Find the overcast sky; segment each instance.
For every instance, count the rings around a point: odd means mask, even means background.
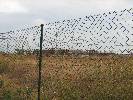
[[[48,23],[46,22],[56,21],[64,19],[75,18],[92,14],[105,12],[113,10],[119,10],[127,8],[127,9],[131,8],[133,4],[133,0],[0,0],[0,32],[5,32],[14,29],[18,29],[23,27],[32,26],[42,23]]]

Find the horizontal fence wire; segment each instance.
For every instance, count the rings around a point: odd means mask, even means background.
[[[43,29],[42,58],[42,68],[41,95],[41,99],[52,100],[128,100],[133,99],[133,83],[133,42],[133,8],[129,9],[125,9],[121,11],[114,11],[95,15],[91,15],[80,18],[75,19],[71,19],[49,23],[45,24]],[[2,92],[0,92],[0,98],[11,98],[29,100],[36,100],[37,98],[38,63],[39,54],[40,46],[40,42],[41,26],[36,26],[34,27],[20,30],[12,31],[5,33],[0,33],[0,73],[1,71],[0,79],[0,83]]]

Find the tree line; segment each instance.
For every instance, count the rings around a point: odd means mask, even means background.
[[[48,55],[46,56],[53,55],[73,55],[71,54],[76,55],[98,55],[96,54],[103,55],[111,55],[116,53],[108,52],[110,53],[104,52],[100,52],[96,50],[92,49],[94,50],[75,50],[61,49],[56,49],[52,48],[50,49],[46,49],[42,50],[43,55]],[[39,49],[31,50],[17,49],[15,49],[16,54],[29,55],[38,55],[39,53]]]

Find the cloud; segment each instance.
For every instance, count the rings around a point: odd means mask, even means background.
[[[38,0],[34,2],[31,2],[34,0],[26,0],[26,3],[25,0],[22,0],[23,3],[28,4],[28,6],[33,6],[37,8],[38,10],[38,8],[47,9],[53,8],[57,7],[55,8],[59,8],[72,7],[70,8],[79,7],[81,9],[85,7],[92,8],[110,8],[117,7],[115,8],[123,7],[129,5],[131,5],[132,0]]]
[[[33,25],[37,25],[38,26],[42,24],[46,24],[46,21],[44,19],[38,18],[40,19],[36,19],[33,21]]]
[[[131,0],[0,0],[0,12],[14,13],[17,12],[28,12],[28,10],[30,10],[29,13],[39,13],[38,11],[42,12],[46,13],[44,12],[56,13],[60,12],[61,15],[62,11],[64,13],[66,13],[71,14],[67,12],[76,13],[80,13],[82,11],[83,13],[85,9],[85,11],[93,10],[97,11],[97,9],[101,10],[110,9],[117,9],[133,7],[132,6],[133,1]]]
[[[0,12],[3,13],[25,13],[29,11],[18,2],[19,1],[13,0],[0,0]]]
[[[132,7],[132,5],[133,1],[131,0],[64,0],[62,1],[66,2],[66,6],[69,8],[74,9],[76,10],[76,8],[78,12],[80,8],[80,11],[85,9],[90,10],[95,10],[96,12],[97,9],[102,10],[110,10],[123,9]]]
[[[6,30],[7,28],[8,30],[7,26],[8,24],[11,28],[12,26],[11,22],[12,24],[18,26],[16,25],[31,24],[38,24],[43,23],[50,22],[67,19],[72,18],[76,18],[88,15],[93,15],[99,13],[107,12],[111,10],[111,11],[116,10],[122,10],[126,8],[129,9],[132,7],[133,1],[133,0],[0,0],[0,19],[4,19],[5,20],[0,20],[0,24],[2,24],[2,26],[0,26],[0,30],[2,30],[4,26]]]
[[[91,14],[100,13],[112,10],[121,10],[127,8],[131,8],[133,3],[133,1],[131,0],[34,0],[34,3],[33,0],[18,0],[20,3],[27,7],[30,11],[29,13],[31,13],[38,16],[38,15],[43,16],[47,16],[49,20],[49,18],[54,19],[58,17],[58,18],[62,17],[62,18],[74,16],[79,16],[87,14]]]

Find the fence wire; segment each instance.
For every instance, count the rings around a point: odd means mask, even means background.
[[[128,100],[133,99],[133,83],[132,85],[133,79],[133,55],[132,57],[133,49],[133,9],[126,9],[121,11],[116,11],[95,15],[86,16],[82,18],[65,20],[63,21],[58,21],[53,23],[49,23],[44,26],[44,39],[43,44],[44,60],[43,71],[42,75],[44,80],[44,82],[42,86],[42,90],[45,97],[50,100],[54,99],[61,100]]]
[[[129,100],[133,99],[133,47],[133,8],[120,11],[116,11],[95,15],[86,16],[81,18],[65,20],[46,24],[43,29],[42,58],[42,67],[41,96],[41,100],[101,100]],[[21,99],[28,100],[36,100],[37,96],[37,92],[38,64],[37,65],[40,46],[40,26],[35,26],[35,27],[4,33],[0,33],[0,68],[1,74],[0,79],[1,79],[0,83],[2,92],[0,92],[1,98],[14,98],[17,100]]]
[[[31,100],[35,99],[37,95],[36,92],[37,94],[38,69],[37,64],[38,66],[38,59],[40,34],[40,26],[37,26],[29,28],[26,29],[16,30],[4,33],[0,33],[0,88],[1,92],[0,93],[0,99],[3,100]]]

